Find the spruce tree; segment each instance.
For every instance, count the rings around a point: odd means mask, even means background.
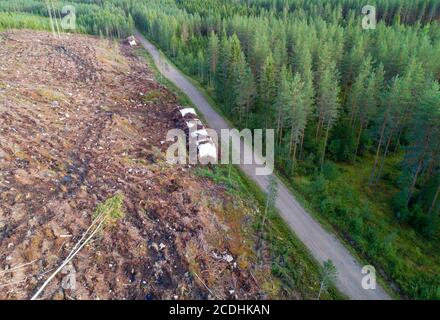
[[[209,86],[213,86],[214,82],[214,79],[217,71],[217,67],[219,62],[219,41],[218,36],[214,33],[216,32],[212,31],[209,38],[209,46],[208,50],[209,54]]]

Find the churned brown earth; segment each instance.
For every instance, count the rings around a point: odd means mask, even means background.
[[[188,166],[169,166],[164,159],[166,131],[174,127],[171,115],[177,104],[175,96],[163,86],[157,83],[145,62],[134,54],[133,49],[122,43],[79,35],[67,35],[57,38],[48,33],[23,30],[0,33],[0,299],[29,299],[67,256],[92,222],[96,207],[119,193],[124,197],[124,217],[112,225],[108,225],[79,252],[70,265],[53,279],[39,298],[48,299],[146,299],[273,298],[277,285],[266,262],[256,258],[251,224],[258,207],[254,204],[249,205],[230,195],[221,187],[194,175]],[[74,288],[62,285],[73,273],[77,282]],[[251,269],[258,264],[258,270]]]

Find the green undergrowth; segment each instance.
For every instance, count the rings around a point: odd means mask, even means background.
[[[255,218],[254,225],[255,234],[263,241],[269,253],[271,266],[273,275],[280,279],[284,290],[292,297],[296,297],[304,299],[316,299],[319,291],[320,279],[320,266],[310,255],[308,251],[301,242],[292,232],[280,216],[276,210],[269,210],[267,218],[263,226],[261,214],[257,214]],[[256,184],[252,181],[242,172],[234,166],[224,165],[218,165],[211,167],[197,167],[193,170],[197,175],[211,180],[217,184],[224,186],[229,194],[250,201],[257,201],[260,213],[264,212],[266,197]],[[345,297],[332,285],[327,292],[322,295],[320,299],[344,299]]]
[[[12,13],[6,12],[0,12],[0,31],[8,29],[26,29],[47,31],[51,31],[50,19],[43,17],[35,15],[26,14],[13,12]]]
[[[397,220],[392,209],[392,200],[395,194],[399,191],[398,187],[391,182],[397,173],[397,166],[400,161],[400,155],[396,155],[387,160],[384,170],[383,178],[375,186],[369,186],[369,179],[374,160],[371,156],[366,156],[354,164],[328,162],[321,174],[305,175],[298,175],[292,179],[283,178],[302,203],[306,205],[311,213],[325,226],[336,231],[339,237],[349,245],[364,263],[374,265],[386,281],[381,283],[388,289],[392,288],[399,295],[410,298],[427,299],[440,299],[440,250],[438,237],[428,239],[419,234],[410,226]]]
[[[109,198],[102,203],[97,206],[94,212],[93,217],[95,219],[99,217],[103,216],[107,223],[111,225],[115,224],[118,220],[122,219],[125,215],[124,208],[124,197],[122,194],[118,194]]]

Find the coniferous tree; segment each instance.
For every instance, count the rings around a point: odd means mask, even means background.
[[[249,118],[249,114],[252,107],[255,101],[256,89],[254,77],[252,72],[249,66],[246,63],[242,71],[243,73],[241,79],[237,86],[237,103],[239,110],[239,120],[241,124],[245,120],[245,127],[247,128]]]
[[[339,99],[339,93],[338,74],[335,63],[332,59],[328,46],[325,46],[323,50],[323,55],[320,60],[320,64],[318,72],[317,106],[317,113],[318,119],[317,134],[317,138],[322,127],[325,131],[324,135],[323,148],[321,154],[321,167],[324,163],[325,156],[329,134],[330,131],[336,122],[338,117],[340,104]]]
[[[365,97],[366,83],[372,67],[371,62],[371,57],[368,57],[363,63],[360,69],[358,76],[357,76],[353,86],[348,97],[348,111],[350,115],[350,125],[354,128],[358,119],[364,100]]]
[[[303,82],[299,73],[296,73],[292,81],[291,88],[291,100],[287,107],[286,113],[288,117],[290,129],[289,148],[289,153],[292,158],[292,163],[294,167],[297,159],[297,149],[301,144],[307,122],[307,118],[308,112],[307,107],[305,102],[308,97],[304,94],[306,94],[304,90],[305,86]]]
[[[221,40],[221,43],[219,53],[219,59],[218,66],[216,70],[215,79],[215,90],[218,101],[223,102],[225,101],[225,95],[226,85],[228,74],[230,54],[230,44],[228,40],[224,34]]]
[[[282,131],[286,120],[285,116],[285,112],[291,102],[292,98],[292,89],[291,76],[288,71],[286,66],[284,65],[281,69],[278,90],[278,92],[272,107],[275,111],[276,117],[276,134],[280,143],[281,143],[282,137],[283,132]]]
[[[260,107],[264,115],[265,119],[265,128],[268,128],[269,123],[273,123],[273,113],[271,107],[276,96],[277,90],[277,75],[275,67],[275,63],[273,59],[271,52],[266,59],[264,64],[260,73],[259,85],[259,89],[258,93],[260,102]]]
[[[212,86],[214,85],[214,78],[216,74],[219,61],[219,40],[217,35],[212,31],[209,38],[209,85]]]
[[[238,111],[240,110],[240,91],[245,79],[246,67],[246,62],[244,54],[241,49],[241,45],[236,33],[229,39],[230,43],[230,54],[228,64],[227,82],[225,87],[226,91],[225,93],[226,97],[225,104],[227,112]]]
[[[411,157],[407,157],[406,168],[412,173],[412,179],[409,188],[407,203],[409,203],[414,191],[417,182],[429,162],[429,159],[435,158],[435,152],[437,148],[437,144],[440,140],[440,88],[438,83],[433,83],[431,87],[424,91],[417,108],[413,124],[412,139],[411,139],[413,148],[409,149],[411,152]]]

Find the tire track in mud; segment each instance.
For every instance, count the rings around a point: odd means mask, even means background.
[[[62,191],[60,186],[65,186],[67,189],[67,193],[69,197],[73,197],[81,186],[83,186],[90,169],[90,162],[92,158],[91,152],[86,150],[94,150],[99,144],[102,138],[102,134],[108,124],[112,122],[113,116],[113,112],[103,112],[101,111],[94,117],[90,123],[87,123],[87,128],[82,137],[76,144],[73,150],[69,154],[70,162],[66,174],[61,180],[56,192],[58,193]]]

